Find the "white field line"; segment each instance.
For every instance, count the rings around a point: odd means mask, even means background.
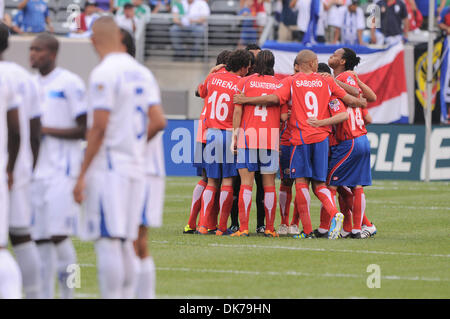
[[[200,269],[180,267],[180,268],[161,267],[157,267],[157,270],[162,271],[196,272],[203,273],[216,273],[236,275],[243,275],[266,276],[283,276],[306,277],[314,277],[337,278],[367,278],[367,274],[361,275],[355,274],[333,273],[311,273],[292,271],[245,271],[221,269]],[[381,276],[381,279],[388,280],[413,281],[442,282],[446,282],[450,281],[450,279],[433,277],[423,277],[419,276],[411,277],[407,277],[392,275],[387,276]]]

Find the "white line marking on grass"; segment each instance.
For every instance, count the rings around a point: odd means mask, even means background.
[[[160,271],[175,271],[188,272],[211,273],[216,273],[238,275],[273,276],[281,276],[308,277],[323,277],[330,278],[328,277],[353,278],[366,278],[367,275],[350,274],[336,273],[311,273],[292,271],[283,271],[279,272],[275,271],[254,271],[238,270],[216,269],[199,269],[182,267],[178,268],[164,267],[157,267],[156,269]],[[446,281],[444,282],[450,281],[450,279],[440,278],[418,277],[420,276],[412,277],[406,277],[390,275],[388,276],[381,276],[381,279],[390,280],[413,281],[428,281],[437,282]]]

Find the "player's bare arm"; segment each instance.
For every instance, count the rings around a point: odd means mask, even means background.
[[[324,119],[320,120],[315,117],[311,117],[307,119],[307,123],[313,127],[318,127],[334,125],[341,123],[347,120],[349,116],[347,112],[341,112],[331,117]]]
[[[351,107],[355,107],[366,108],[367,106],[367,100],[364,98],[357,98],[352,96],[348,94],[346,94],[342,99],[342,100],[347,106]]]
[[[13,182],[13,173],[16,161],[20,146],[20,133],[19,114],[18,107],[8,111],[7,114],[8,138],[8,162],[7,166],[8,180],[8,187],[11,189]]]
[[[237,140],[240,126],[242,117],[242,105],[238,104],[235,104],[233,115],[233,131],[231,147],[230,147],[232,152],[235,153],[237,150]]]
[[[167,121],[164,115],[164,113],[161,105],[154,105],[149,108],[148,113],[149,124],[147,134],[147,141],[150,141],[157,133],[165,128],[167,124]]]
[[[77,126],[73,128],[65,129],[46,127],[41,127],[41,135],[49,135],[57,138],[70,139],[84,139],[86,134],[86,128],[87,118],[86,114],[82,114],[76,118]]]
[[[233,101],[235,104],[239,104],[243,105],[243,104],[264,105],[277,105],[281,102],[280,101],[277,95],[273,94],[255,97],[248,97],[241,93],[233,96]]]
[[[95,110],[93,114],[93,124],[92,128],[88,131],[87,136],[87,145],[84,158],[78,179],[73,192],[75,201],[78,203],[82,202],[84,198],[83,192],[85,187],[84,177],[92,161],[98,152],[103,142],[107,126],[109,119],[110,112],[106,110]]]
[[[355,97],[358,97],[359,95],[359,90],[356,88],[350,85],[336,79],[335,78],[335,82],[349,94]]]
[[[39,152],[41,136],[41,124],[40,117],[36,117],[30,120],[30,143],[33,159],[33,170],[36,165],[37,160]]]

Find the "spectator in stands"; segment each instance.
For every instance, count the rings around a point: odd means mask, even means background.
[[[258,37],[258,33],[255,27],[255,22],[252,16],[251,7],[253,3],[253,0],[245,0],[241,9],[239,15],[247,18],[241,21],[241,30],[240,39],[238,47],[240,48],[244,47],[249,44],[257,42]]]
[[[270,2],[270,0],[253,0],[253,3],[251,7],[251,11],[253,16],[256,16],[256,24],[259,34],[261,34],[263,29],[266,24],[267,20],[267,13],[264,4],[266,2]],[[241,7],[243,7],[243,2],[245,2],[245,0],[240,0]]]
[[[18,9],[23,11],[23,21],[22,30],[27,33],[40,33],[46,31],[46,24],[48,27],[48,31],[53,33],[53,27],[49,15],[49,11],[47,3],[43,0],[24,0],[18,4]]]
[[[161,11],[162,11],[166,12],[170,10],[170,0],[150,0],[150,7],[152,11],[150,12],[155,13],[157,13]]]
[[[438,25],[441,30],[446,34],[450,34],[450,7],[448,6],[442,9],[438,18]]]
[[[174,58],[177,59],[187,56],[192,57],[200,57],[201,55],[202,43],[205,36],[207,18],[210,14],[210,8],[205,0],[182,0],[182,6],[177,5],[176,3],[172,6],[173,20],[173,24],[170,28],[171,41],[175,52]],[[184,44],[193,44],[190,53],[186,54],[184,48]]]
[[[139,21],[143,20],[145,24],[149,23],[151,18],[151,11],[150,7],[146,4],[145,4],[143,0],[131,0],[134,7],[134,14]],[[123,7],[119,7],[116,13],[116,16],[121,15],[123,15]]]
[[[298,31],[294,31],[294,39],[306,43],[312,43],[317,35],[317,31],[318,21],[320,17],[321,5],[321,0],[291,0],[290,7],[298,10],[297,17],[297,25]]]
[[[415,0],[405,0],[405,3],[408,14],[409,28],[409,32],[419,29],[422,25],[423,21],[423,17],[421,13],[418,9],[416,5]]]
[[[79,16],[77,19],[77,29],[72,31],[73,32],[80,33],[84,33],[91,30],[92,25],[95,20],[99,17],[97,5],[98,4],[94,1],[90,0],[85,3],[85,6],[83,11]]]
[[[348,0],[322,0],[327,19],[326,18],[328,27],[326,33],[326,38],[327,42],[334,42],[335,38],[335,34],[340,26],[340,21],[338,12],[340,7],[346,6]]]
[[[403,40],[403,35],[406,39],[409,29],[408,16],[407,12],[406,7],[403,1],[399,0],[381,0],[376,3],[380,7],[381,21],[381,32],[384,38],[383,43],[389,45]],[[372,43],[377,43],[375,31],[375,24],[371,28],[371,39]]]
[[[106,12],[111,11],[110,0],[96,0],[97,7],[99,10],[100,11],[104,11]]]
[[[292,9],[289,4],[290,4],[291,0],[282,0],[282,5],[280,21],[278,31],[278,41],[284,42],[285,41],[293,41],[293,31],[297,31],[297,12]]]
[[[352,0],[351,4],[347,6],[341,6],[337,12],[340,20],[339,25],[336,29],[335,36],[333,43],[341,43],[347,45],[363,44],[362,34],[364,30],[366,25],[365,16],[363,10],[359,6],[359,0]]]
[[[134,5],[131,3],[126,3],[123,7],[123,14],[118,14],[115,19],[118,26],[128,31],[130,34],[135,35],[138,27],[139,21],[137,17],[135,15]]]
[[[109,0],[110,6],[110,11],[111,11],[115,14],[117,13],[119,9],[123,8],[125,4],[130,3],[132,3],[132,0]]]

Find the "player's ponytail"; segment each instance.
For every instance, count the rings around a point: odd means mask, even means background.
[[[258,54],[256,58],[254,72],[259,74],[260,75],[274,75],[274,56],[272,52],[268,50],[263,50],[258,53]]]
[[[343,58],[346,62],[345,63],[345,69],[346,71],[350,70],[354,70],[355,67],[359,64],[361,59],[356,54],[352,49],[348,48],[343,48],[344,52],[342,56],[342,60]]]

